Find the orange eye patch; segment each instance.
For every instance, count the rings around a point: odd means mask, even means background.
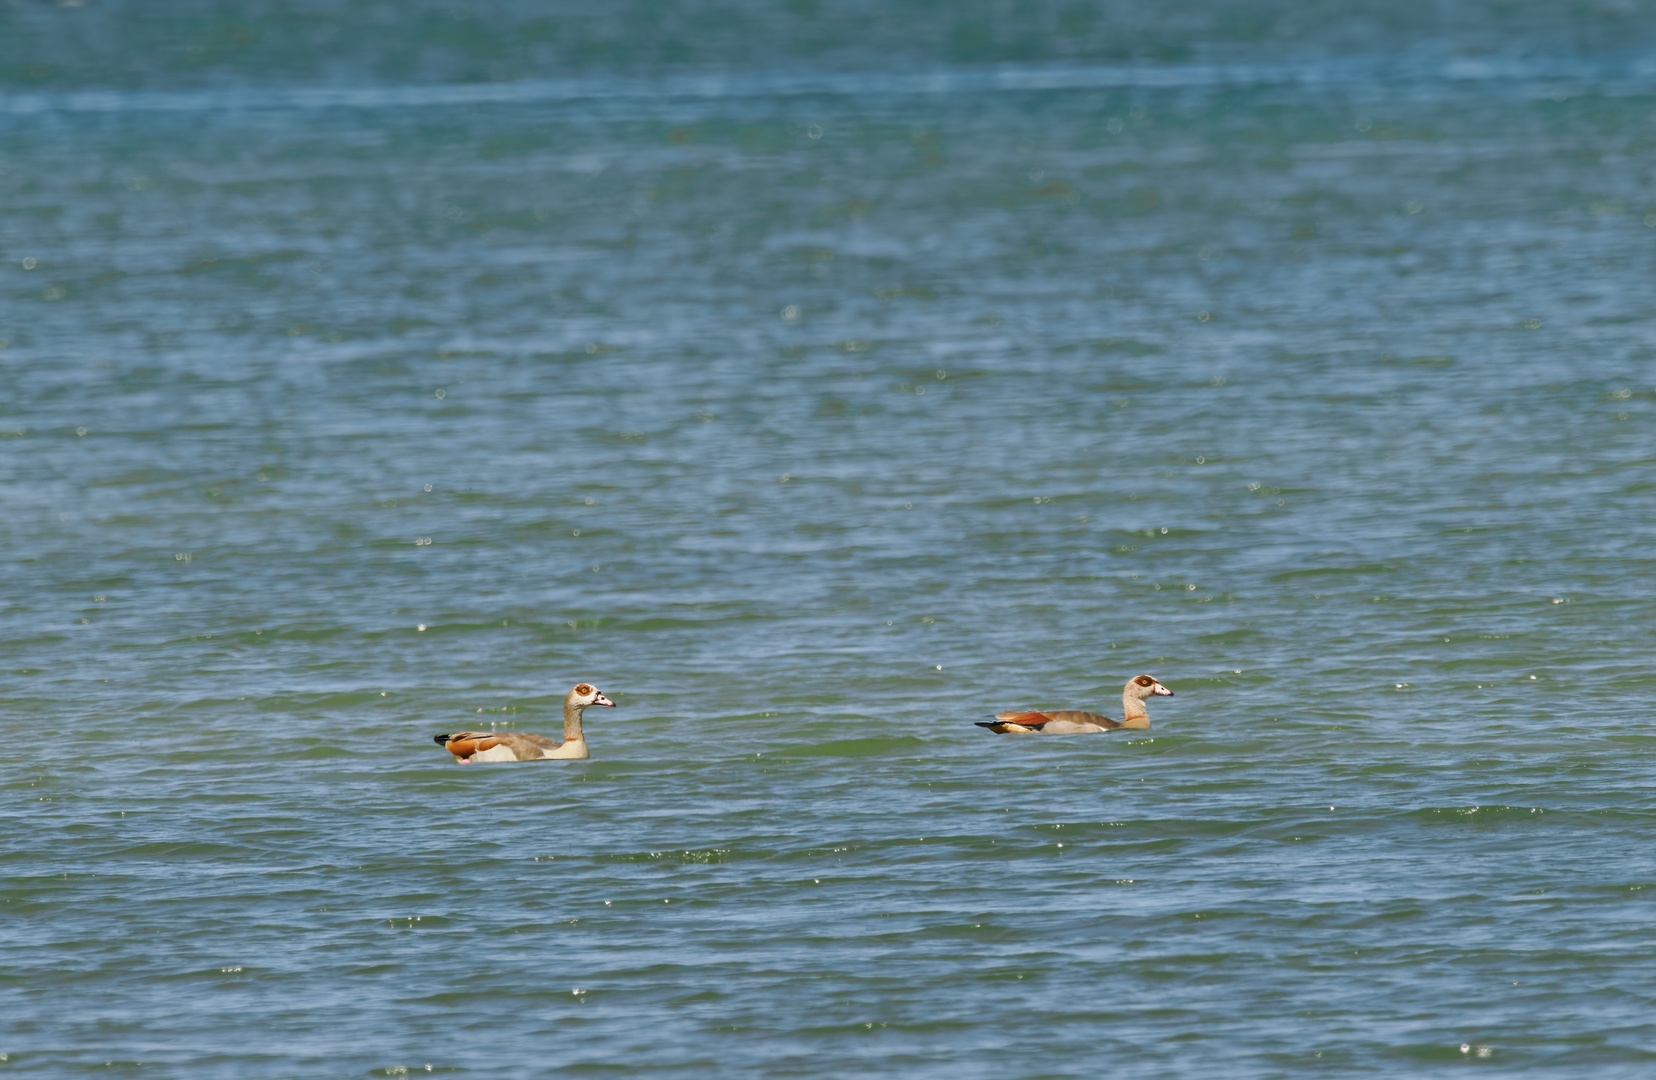
[[[575,691],[578,695],[584,696],[594,693],[594,688],[590,685],[582,683],[576,686]]]

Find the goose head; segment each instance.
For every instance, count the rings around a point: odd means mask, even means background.
[[[581,683],[572,688],[566,698],[566,704],[578,711],[583,711],[588,707],[594,705],[609,707],[614,707],[614,702],[592,685],[587,683]]]
[[[1151,696],[1174,696],[1174,692],[1149,675],[1139,675],[1126,684],[1125,695],[1143,700]]]

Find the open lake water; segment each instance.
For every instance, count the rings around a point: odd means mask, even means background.
[[[1656,37],[1635,6],[1355,5],[1344,19],[1263,3],[1162,14],[1130,8],[795,4],[664,12],[642,4],[444,8],[0,7],[0,660],[0,1075],[248,1078],[422,1074],[992,1078],[1492,1074],[1645,1078],[1656,1068],[1656,551]],[[588,715],[591,761],[458,768],[430,736],[473,727],[558,733],[562,694],[589,679],[619,704]],[[995,736],[972,725],[1006,707],[1078,707],[1120,716],[1120,684],[1143,671],[1168,683],[1149,732],[1063,739]]]

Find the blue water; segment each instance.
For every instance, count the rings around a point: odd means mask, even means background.
[[[0,1074],[291,1077],[372,1074],[996,1077],[1415,1076],[1466,1066],[1505,1075],[1647,1077],[1656,1065],[1652,730],[1656,480],[1656,70],[1639,10],[1358,7],[1349,20],[1260,3],[1156,14],[1115,7],[869,8],[725,6],[703,20],[655,8],[500,9],[11,7],[0,14],[0,726],[11,763],[0,775]],[[457,767],[430,736],[462,727],[558,733],[562,695],[584,679],[619,704],[588,716],[589,761]],[[1066,738],[995,736],[972,725],[1002,708],[1071,707],[1118,715],[1121,683],[1144,671],[1172,686],[1145,732]]]

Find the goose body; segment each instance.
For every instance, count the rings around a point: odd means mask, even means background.
[[[998,733],[1033,734],[1085,734],[1103,732],[1121,728],[1143,730],[1150,727],[1145,701],[1150,696],[1174,696],[1172,691],[1151,676],[1141,675],[1125,683],[1123,694],[1123,719],[1119,721],[1094,713],[1076,710],[1012,711],[997,713],[994,722],[979,722],[975,725]]]
[[[453,754],[458,763],[585,759],[590,757],[582,726],[582,715],[585,709],[593,705],[613,707],[614,703],[590,684],[580,683],[567,694],[563,704],[564,738],[561,743],[539,734],[507,732],[458,732],[435,735],[433,741]]]

